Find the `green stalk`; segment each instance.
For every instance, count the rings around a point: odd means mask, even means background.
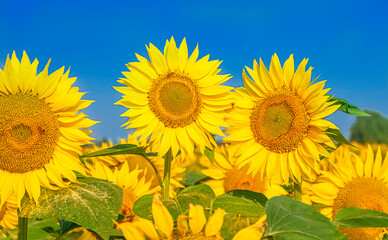
[[[170,183],[171,167],[172,157],[173,159],[172,153],[172,149],[170,148],[164,157],[165,161],[164,162],[164,172],[163,191],[163,199],[164,201],[169,199],[169,187]]]
[[[28,218],[20,217],[19,215],[18,220],[18,240],[27,240],[28,223]]]
[[[301,202],[302,200],[302,179],[300,183],[295,182],[293,183],[294,193],[294,199]]]

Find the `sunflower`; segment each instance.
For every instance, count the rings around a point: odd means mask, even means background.
[[[63,181],[63,177],[72,182],[77,182],[76,176],[73,170],[85,173],[78,157],[82,152],[80,145],[88,144],[92,139],[84,129],[97,123],[87,118],[85,114],[78,112],[89,106],[94,101],[80,100],[84,93],[78,92],[78,87],[71,87],[77,78],[69,78],[69,70],[64,74],[64,67],[48,75],[49,62],[43,71],[37,75],[37,69],[38,61],[36,60],[31,64],[25,51],[20,63],[14,52],[11,59],[7,57],[3,72],[0,68],[0,190],[1,206],[11,196],[15,193],[18,206],[26,191],[36,203],[40,195],[40,186],[50,189],[68,186],[68,181]]]
[[[155,193],[152,205],[152,211],[154,222],[142,219],[132,222],[126,222],[119,225],[123,232],[126,239],[185,239],[203,239],[220,240],[224,239],[220,235],[220,230],[223,224],[223,218],[226,213],[224,210],[220,209],[215,210],[211,217],[207,220],[202,205],[194,205],[190,204],[188,216],[186,215],[182,215],[178,216],[177,224],[177,228],[174,232],[174,223],[172,217],[157,195]]]
[[[238,161],[234,157],[235,148],[226,145],[222,145],[215,148],[214,164],[207,169],[202,170],[202,173],[209,177],[213,178],[215,180],[209,180],[204,183],[212,187],[217,196],[229,191],[239,189],[249,190],[262,193],[268,197],[266,198],[272,198],[273,196],[286,195],[288,194],[281,185],[280,181],[274,179],[270,185],[266,178],[262,179],[257,175],[247,174],[248,165],[240,169],[236,163]]]
[[[16,228],[18,224],[17,205],[16,198],[14,197],[10,197],[0,208],[0,226],[1,226],[6,229],[12,229]]]
[[[312,68],[305,70],[308,59],[302,61],[294,74],[294,64],[293,55],[287,60],[282,68],[276,54],[272,57],[269,72],[260,58],[260,65],[254,60],[253,69],[246,67],[253,80],[243,71],[242,76],[245,88],[236,88],[236,98],[233,111],[231,111],[228,122],[232,127],[227,130],[228,135],[224,140],[237,146],[236,153],[240,165],[246,165],[250,163],[249,171],[255,174],[260,171],[261,176],[268,176],[269,180],[280,172],[281,179],[286,182],[291,178],[295,181],[301,181],[302,177],[311,177],[311,170],[316,169],[320,154],[327,157],[328,153],[325,149],[325,145],[335,147],[330,139],[324,132],[329,128],[339,129],[330,122],[323,119],[337,110],[339,105],[331,106],[334,102],[327,102],[329,89],[323,90],[325,80],[314,84],[310,81]]]
[[[140,169],[137,167],[131,171],[129,168],[129,161],[125,161],[124,163],[117,166],[113,168],[113,170],[100,161],[94,161],[94,164],[86,163],[87,171],[89,176],[101,179],[105,179],[112,182],[117,185],[121,187],[123,191],[123,204],[119,213],[125,216],[135,215],[132,210],[134,203],[138,198],[144,195],[154,193],[158,190],[154,187],[152,187],[152,179],[147,181],[145,176],[148,169]],[[139,178],[139,175],[144,172],[143,176]]]
[[[367,153],[363,155],[366,158],[360,157],[353,153],[347,148],[341,147],[336,150],[337,153],[331,155],[332,161],[337,163],[331,167],[331,171],[323,172],[321,176],[317,179],[316,183],[312,184],[311,191],[312,193],[311,200],[316,203],[327,205],[320,211],[329,218],[333,218],[340,209],[348,207],[356,207],[364,209],[370,209],[388,213],[388,158],[382,159],[381,149],[378,147],[375,157],[371,146],[368,146]],[[382,228],[349,228],[339,230],[344,233],[351,239],[375,239],[381,237]]]
[[[376,154],[378,148],[380,148],[381,149],[382,157],[385,158],[385,154],[388,150],[388,145],[383,143],[368,143],[362,144],[358,142],[353,142],[355,141],[351,142],[351,144],[356,147],[349,147],[350,150],[360,156],[360,154],[366,154],[368,146],[371,146],[372,149],[375,154]],[[365,158],[365,156],[361,156],[361,158]]]
[[[100,162],[112,169],[119,167],[124,163],[128,164],[129,172],[133,171],[137,169],[141,170],[138,175],[139,182],[144,176],[145,182],[151,182],[151,189],[155,188],[159,189],[159,183],[156,175],[155,170],[147,160],[143,156],[135,154],[124,154],[122,155],[103,156],[95,157],[91,158],[92,162]],[[170,191],[172,198],[176,193],[175,189],[184,187],[180,182],[183,178],[183,174],[187,168],[181,166],[179,162],[173,160],[170,175]],[[163,179],[164,169],[164,159],[160,157],[156,156],[148,156],[149,160],[153,163],[162,179]],[[91,148],[84,149],[84,153],[92,152],[108,148],[115,145],[110,141],[102,143],[101,147],[97,147],[94,143]],[[139,146],[143,146],[138,140],[131,135],[129,135],[127,139],[120,139],[119,142],[121,144],[131,144]]]
[[[140,141],[149,143],[152,150],[157,152],[161,156],[165,155],[170,148],[174,157],[180,149],[183,157],[187,154],[192,154],[195,146],[204,151],[205,147],[212,148],[217,144],[211,134],[224,135],[220,128],[229,126],[224,122],[224,111],[233,103],[230,94],[231,87],[218,85],[230,79],[229,75],[220,75],[218,67],[222,62],[217,60],[209,61],[209,55],[198,60],[198,45],[189,58],[186,41],[184,38],[178,49],[173,37],[171,40],[166,42],[163,55],[151,42],[147,49],[150,61],[140,55],[136,55],[139,62],[132,62],[126,65],[131,72],[122,72],[125,77],[117,81],[127,87],[115,87],[116,90],[124,94],[123,98],[116,103],[131,109],[121,115],[130,119],[122,126],[129,125],[125,128],[136,129],[134,136],[141,136]]]

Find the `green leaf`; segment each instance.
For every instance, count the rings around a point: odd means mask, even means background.
[[[152,208],[153,194],[148,194],[142,196],[135,201],[133,208],[133,212],[138,216],[142,218],[147,219],[152,221],[153,219],[152,212]],[[163,201],[163,203],[166,207],[172,216],[174,220],[176,220],[179,214],[179,209],[175,201],[171,200],[166,200],[168,201]]]
[[[207,178],[207,176],[199,172],[191,171],[190,172],[186,172],[184,175],[183,181],[183,185],[187,186],[191,186],[194,185],[200,181],[206,178]]]
[[[375,228],[382,227],[388,227],[388,214],[379,211],[362,209],[354,207],[347,208],[340,209],[334,218],[333,217],[332,223],[342,228],[362,228],[371,227]]]
[[[332,96],[328,99],[328,102],[332,102],[337,101],[332,105],[341,105],[338,110],[342,111],[348,114],[358,116],[370,116],[369,114],[361,110],[357,107],[355,105],[349,104],[346,100]]]
[[[197,204],[202,206],[205,208],[210,208],[211,203],[215,198],[216,197],[214,192],[211,187],[205,184],[200,184],[198,185],[190,186],[183,189],[177,194],[176,198],[179,203],[180,206],[183,213],[189,209],[189,204],[197,205]]]
[[[238,189],[236,190],[232,190],[226,193],[224,194],[226,194],[237,197],[248,199],[258,203],[264,207],[265,207],[266,203],[268,199],[267,198],[264,194],[247,190],[242,190]]]
[[[26,197],[22,200],[20,216],[25,217],[34,217],[42,219],[57,218],[76,223],[82,226],[98,233],[99,229],[113,228],[114,224],[112,219],[116,219],[122,204],[122,189],[116,185],[108,181],[94,178],[79,178],[79,184],[72,183],[68,188],[61,188],[56,191],[41,188],[41,194],[37,205]]]
[[[209,159],[212,164],[214,163],[214,149],[210,150],[212,149],[205,148],[204,155],[205,153],[205,156]]]
[[[266,209],[268,225],[265,230],[264,237],[271,237],[276,240],[278,239],[301,240],[309,240],[313,239],[326,240],[328,239],[333,240],[342,240],[347,239],[343,234],[336,230],[336,226],[331,223],[329,219],[308,205],[285,196],[281,196],[279,197],[274,197],[267,201]]]
[[[340,145],[344,143],[345,144],[353,146],[353,145],[349,143],[349,142],[342,134],[338,129],[332,129],[330,128],[325,131],[325,132],[332,140],[336,141]]]
[[[213,209],[221,208],[222,209],[229,213],[236,213],[248,218],[259,218],[263,215],[265,210],[264,205],[267,199],[264,195],[246,190],[233,190],[217,197],[213,204]]]
[[[152,208],[153,194],[148,194],[142,196],[135,201],[134,205],[132,211],[133,209],[134,214],[142,218],[153,221],[152,212]]]
[[[103,156],[120,155],[125,154],[135,154],[144,156],[146,147],[139,147],[135,145],[131,144],[120,144],[114,146],[110,148],[99,150],[95,152],[80,156],[82,158],[92,157]]]

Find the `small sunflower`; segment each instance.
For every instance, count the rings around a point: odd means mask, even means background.
[[[223,224],[223,218],[226,213],[223,209],[216,209],[212,216],[207,220],[202,205],[194,205],[190,204],[188,216],[186,215],[182,215],[178,216],[177,224],[177,228],[174,232],[174,223],[171,215],[156,194],[155,194],[152,206],[152,212],[154,220],[154,224],[150,221],[142,219],[139,221],[122,223],[118,226],[123,230],[126,239],[140,239],[138,240],[147,239],[193,239],[191,240],[199,239],[220,240],[224,239],[220,235],[220,231]]]
[[[366,151],[369,145],[372,149],[375,154],[376,154],[378,148],[380,148],[381,149],[382,157],[385,158],[385,154],[388,150],[388,145],[386,144],[380,143],[367,143],[363,144],[356,142],[351,142],[352,145],[356,147],[349,147],[350,151],[354,152],[355,153],[360,156],[361,154],[365,155],[367,151]],[[361,158],[365,158],[365,156],[361,156]]]
[[[229,126],[224,122],[224,111],[233,103],[230,94],[231,87],[218,85],[230,79],[229,75],[219,75],[221,62],[217,60],[209,61],[209,55],[198,60],[198,45],[189,58],[185,38],[178,49],[173,37],[171,40],[166,42],[163,55],[151,42],[147,49],[150,61],[140,55],[136,55],[139,62],[132,62],[126,65],[131,72],[123,72],[125,78],[121,78],[118,82],[127,86],[114,88],[125,95],[116,103],[131,109],[121,115],[130,119],[122,126],[129,125],[125,128],[136,129],[134,136],[141,136],[140,141],[149,143],[152,150],[158,152],[161,157],[171,148],[174,157],[180,149],[182,155],[192,154],[195,146],[199,147],[202,151],[206,148],[213,148],[216,144],[211,134],[224,135],[220,128]]]
[[[228,122],[232,127],[227,130],[228,135],[224,140],[237,146],[236,153],[240,165],[250,164],[249,172],[255,173],[260,172],[261,177],[268,176],[269,180],[280,172],[281,179],[287,183],[290,177],[295,181],[300,181],[303,176],[311,177],[312,169],[317,169],[319,155],[329,155],[324,146],[335,147],[330,138],[323,132],[329,128],[339,129],[330,122],[323,119],[337,110],[339,106],[327,101],[329,97],[326,93],[329,89],[323,90],[325,81],[312,84],[311,79],[311,67],[305,72],[305,68],[308,60],[304,59],[294,73],[294,64],[293,55],[287,60],[282,68],[276,54],[272,57],[269,72],[260,58],[260,65],[254,60],[253,69],[246,67],[253,80],[243,71],[242,75],[245,88],[236,88],[236,98],[233,111],[231,111]]]
[[[6,229],[13,229],[17,227],[18,225],[17,205],[16,198],[14,197],[10,197],[0,208],[0,226],[1,226]]]
[[[1,207],[14,193],[18,206],[26,191],[28,195],[37,202],[40,195],[40,186],[50,189],[69,186],[62,178],[64,177],[72,182],[77,182],[76,176],[73,170],[85,173],[78,157],[82,152],[81,145],[90,143],[92,139],[84,129],[97,123],[87,118],[85,114],[78,112],[89,106],[93,101],[81,100],[84,93],[78,92],[78,87],[71,87],[77,78],[69,78],[69,70],[64,74],[64,67],[48,75],[49,62],[43,71],[37,75],[37,69],[38,61],[36,60],[31,64],[25,51],[20,63],[14,52],[11,59],[7,57],[4,70],[0,70],[0,184]]]
[[[369,146],[364,159],[349,151],[349,148],[340,147],[334,152],[338,152],[331,155],[332,161],[337,163],[331,167],[331,171],[324,172],[311,187],[312,194],[311,199],[313,202],[323,204],[327,206],[320,211],[329,218],[333,218],[340,209],[348,207],[356,207],[366,209],[377,210],[383,212],[388,213],[388,158],[382,159],[381,149],[378,147],[375,157],[371,146]],[[348,228],[339,230],[344,233],[351,239],[381,239],[382,228]]]
[[[129,161],[125,161],[124,163],[117,166],[112,169],[107,166],[103,163],[99,161],[94,161],[93,165],[89,163],[86,163],[88,175],[97,178],[101,179],[105,179],[112,182],[117,185],[123,189],[123,204],[119,213],[125,216],[135,215],[132,210],[134,203],[138,198],[144,195],[154,193],[158,190],[154,187],[152,187],[152,178],[148,182],[145,176],[147,171],[146,169],[142,170],[138,169],[138,167],[132,170],[129,169]],[[139,178],[139,175],[144,172],[143,176]]]
[[[138,175],[139,182],[145,175],[145,182],[151,182],[151,188],[155,188],[159,189],[159,183],[154,169],[148,161],[142,156],[135,154],[124,154],[122,155],[105,156],[93,157],[91,158],[94,163],[98,161],[109,167],[113,169],[120,166],[125,162],[128,166],[130,172],[136,169],[142,170]],[[187,168],[181,166],[179,162],[173,160],[170,175],[170,193],[172,197],[176,194],[175,189],[184,187],[180,182],[183,178],[183,174]],[[148,156],[149,160],[153,163],[161,177],[163,180],[164,168],[164,159],[160,157],[156,156]],[[110,141],[102,143],[101,147],[98,147],[94,144],[91,148],[84,149],[84,154],[112,147],[115,145]],[[139,146],[143,146],[138,140],[131,135],[129,135],[127,139],[120,139],[119,144],[131,144]]]
[[[281,182],[274,178],[270,185],[266,178],[262,179],[257,175],[247,174],[248,165],[241,169],[237,165],[237,161],[234,157],[235,148],[226,145],[222,145],[215,148],[214,164],[207,169],[202,170],[202,173],[215,180],[209,180],[204,183],[212,187],[217,196],[226,192],[237,189],[243,189],[263,193],[269,199],[275,196],[283,195],[287,195],[287,193],[281,185]]]

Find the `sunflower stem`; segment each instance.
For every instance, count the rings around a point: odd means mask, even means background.
[[[28,223],[28,218],[20,217],[19,215],[18,220],[18,240],[27,240]]]
[[[294,195],[294,199],[301,202],[302,200],[302,179],[300,183],[294,182],[293,185]]]
[[[173,156],[172,155],[172,149],[170,148],[164,157],[165,161],[164,162],[164,172],[163,191],[163,199],[164,201],[169,199],[169,190],[170,180],[171,164]]]

